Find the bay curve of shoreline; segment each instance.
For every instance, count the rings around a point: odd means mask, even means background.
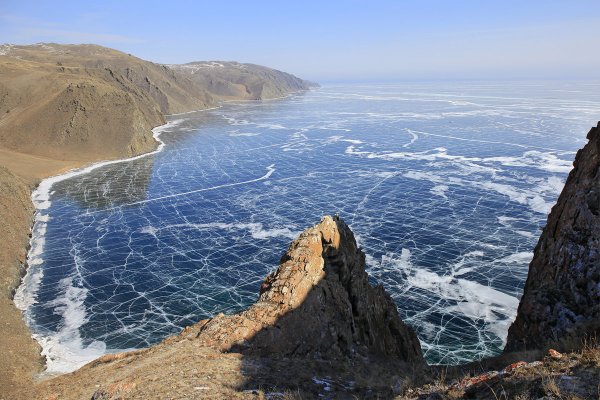
[[[26,263],[26,272],[15,292],[13,299],[14,304],[22,313],[32,338],[42,347],[41,356],[45,361],[44,370],[39,374],[40,378],[71,372],[106,353],[104,344],[95,342],[84,347],[78,334],[77,330],[85,321],[85,316],[80,314],[85,311],[77,308],[82,306],[81,292],[71,292],[71,298],[66,300],[76,304],[65,304],[66,309],[71,307],[68,311],[79,314],[74,325],[67,324],[54,336],[47,336],[33,331],[28,313],[28,308],[36,302],[36,294],[43,276],[43,271],[39,266],[43,261],[42,256],[45,243],[46,224],[51,217],[43,212],[51,206],[50,198],[52,186],[57,183],[81,175],[86,174],[104,166],[128,162],[136,160],[159,153],[164,149],[165,143],[160,139],[160,135],[169,129],[183,122],[186,118],[178,118],[152,129],[153,138],[158,144],[155,150],[127,158],[95,162],[90,165],[70,170],[64,173],[43,179],[31,193],[31,200],[35,209]],[[184,114],[214,110],[220,107],[213,107],[205,109],[195,110]],[[61,343],[60,338],[70,338],[69,343]],[[177,115],[167,115],[172,117]]]

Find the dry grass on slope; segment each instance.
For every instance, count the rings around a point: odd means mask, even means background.
[[[590,399],[600,399],[600,346],[595,342],[589,342],[584,345],[581,351],[569,353],[559,353],[551,349],[548,354],[539,361],[513,363],[500,370],[489,370],[485,372],[473,372],[466,375],[459,373],[459,367],[445,373],[440,370],[437,380],[431,384],[407,390],[404,395],[396,399],[518,399],[522,400],[545,399],[585,400]]]
[[[52,44],[46,45],[3,47],[0,57],[0,148],[25,154],[85,162],[126,157],[152,150],[156,145],[150,129],[166,122],[163,115],[207,108],[216,104],[211,95],[185,76],[179,76],[167,67],[149,62],[114,50],[92,45],[73,46]]]
[[[24,272],[24,265],[28,240],[27,232],[31,223],[32,213],[32,205],[29,198],[29,186],[6,169],[0,167],[0,239],[3,243],[0,247],[0,347],[1,351],[0,362],[0,399],[18,398],[23,387],[31,386],[34,372],[42,369],[42,362],[37,344],[30,336],[22,320],[22,315],[12,302],[12,294],[19,282],[19,278]]]

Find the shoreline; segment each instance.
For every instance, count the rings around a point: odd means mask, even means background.
[[[44,262],[41,256],[44,250],[47,223],[51,217],[43,212],[51,206],[50,197],[52,186],[57,183],[92,171],[101,167],[135,160],[159,153],[163,150],[165,143],[160,139],[160,135],[167,129],[181,123],[183,119],[170,121],[152,129],[153,137],[158,144],[154,151],[123,159],[99,161],[83,167],[70,170],[61,174],[44,178],[31,193],[31,201],[34,207],[33,223],[30,232],[29,247],[25,264],[25,273],[16,289],[12,300],[15,306],[21,313],[31,336],[39,345],[41,349],[41,356],[44,360],[44,370],[38,374],[37,378],[71,372],[77,369],[96,358],[105,354],[105,344],[94,342],[84,348],[77,330],[83,321],[78,325],[65,326],[54,336],[47,336],[39,334],[32,329],[31,320],[29,313],[30,307],[37,302],[36,298],[43,276],[43,270],[38,266]],[[71,286],[65,290],[74,292],[69,298],[65,297],[65,307],[73,312],[77,312],[81,302],[80,296],[85,294]],[[60,340],[62,335],[70,337],[69,343],[65,343]],[[72,358],[74,362],[65,362],[64,358]],[[67,357],[59,357],[60,353]],[[77,347],[73,348],[73,341]]]
[[[221,108],[223,107],[221,105],[217,105],[219,106],[209,108],[201,109],[194,110],[180,113],[169,114],[165,114],[164,117],[170,117],[184,115],[200,112],[214,110]],[[161,126],[153,128],[153,132],[154,130],[154,129],[158,128]]]
[[[45,243],[45,233],[50,216],[43,212],[52,205],[49,199],[53,185],[76,176],[86,174],[104,166],[133,161],[159,153],[164,149],[165,144],[160,138],[161,134],[170,128],[184,122],[187,118],[179,118],[168,121],[164,124],[152,128],[152,136],[157,143],[157,147],[152,151],[125,158],[111,160],[93,161],[88,165],[72,168],[58,174],[42,178],[31,191],[30,199],[34,209],[29,230],[30,237],[26,250],[27,256],[20,274],[18,286],[14,287],[11,299],[13,307],[17,309],[24,322],[30,337],[39,346],[43,369],[35,374],[34,378],[43,380],[75,371],[90,362],[107,354],[103,345],[92,343],[86,347],[82,346],[78,349],[71,349],[50,337],[37,334],[30,325],[30,319],[28,312],[29,307],[36,303],[36,296],[44,272],[38,267],[44,260],[40,257],[43,252]],[[194,110],[182,113],[170,114],[165,115],[166,118],[186,115],[200,112],[216,110],[223,107],[222,103],[254,101],[259,102],[264,100],[231,100],[222,102],[216,107]],[[75,360],[79,358],[73,369],[73,364],[68,365],[56,358],[56,352],[69,352]],[[266,100],[278,100],[287,98],[302,91],[297,91],[281,97]],[[77,331],[80,325],[70,327]],[[81,358],[81,352],[87,353]]]

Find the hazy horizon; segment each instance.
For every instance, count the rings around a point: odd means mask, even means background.
[[[159,63],[182,63],[198,60],[232,60],[264,65],[292,73],[303,78],[323,82],[344,81],[478,79],[484,80],[541,79],[600,79],[600,37],[597,26],[600,21],[600,2],[531,1],[526,3],[511,1],[476,2],[472,1],[445,2],[441,1],[356,1],[319,3],[312,1],[296,4],[231,2],[224,4],[201,2],[173,1],[167,9],[159,3],[123,2],[112,1],[87,4],[71,1],[37,4],[33,2],[8,0],[0,8],[0,41],[15,44],[31,44],[41,42],[72,43],[93,43],[113,48]]]

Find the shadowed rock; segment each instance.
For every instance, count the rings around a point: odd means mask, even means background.
[[[341,219],[327,216],[318,224],[302,233],[291,245],[281,261],[279,268],[265,279],[257,302],[246,311],[232,316],[219,315],[213,319],[203,321],[188,330],[187,334],[197,334],[198,340],[207,345],[219,347],[223,351],[232,351],[255,355],[277,355],[289,357],[335,358],[372,355],[380,355],[419,364],[424,363],[419,342],[413,330],[402,322],[392,299],[381,286],[374,287],[369,284],[365,268],[365,254],[358,248],[350,228]]]
[[[545,228],[535,249],[523,295],[518,310],[517,318],[509,329],[506,351],[544,348],[549,346],[578,347],[586,338],[600,333],[600,124],[588,132],[589,143],[578,152],[571,172],[556,205],[552,209]]]

